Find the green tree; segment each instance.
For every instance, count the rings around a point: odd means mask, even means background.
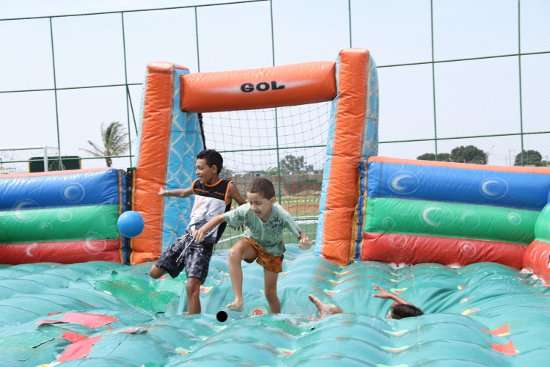
[[[113,121],[105,128],[103,123],[101,126],[101,146],[89,140],[87,142],[93,149],[81,149],[96,157],[104,157],[108,168],[112,166],[112,157],[124,154],[127,150],[129,145],[128,138],[128,134],[121,123],[117,121]]]
[[[446,161],[446,162],[450,161],[450,154],[448,153],[438,153],[437,156],[433,153],[425,153],[417,157],[418,160],[439,161]]]
[[[313,165],[307,165],[304,156],[286,155],[280,162],[281,174],[288,175],[299,173],[305,173],[313,171]]]
[[[451,152],[450,157],[450,161],[454,162],[465,163],[487,164],[488,156],[484,151],[472,145],[466,146],[459,146],[454,148]]]
[[[519,153],[515,156],[515,160],[514,165],[516,166],[529,165],[533,165],[538,166],[543,165],[542,156],[538,151],[534,150],[524,150],[520,153]]]
[[[269,167],[265,172],[266,175],[269,176],[276,176],[280,173],[277,172],[279,172],[277,167]]]

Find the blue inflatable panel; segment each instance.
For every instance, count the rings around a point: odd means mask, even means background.
[[[319,217],[316,232],[315,251],[317,254],[321,254],[321,247],[323,243],[324,221],[326,208],[327,194],[330,174],[330,170],[332,163],[334,139],[335,139],[335,119],[336,109],[340,98],[337,95],[332,102],[329,122],[329,126],[324,165],[321,192],[319,206]],[[337,71],[336,73],[337,79],[339,74],[339,62],[336,65]]]
[[[6,177],[0,178],[0,210],[16,210],[83,205],[110,205],[119,203],[119,170],[110,169],[105,171],[91,172],[83,172],[72,174],[63,174],[52,176],[42,176]]]
[[[467,203],[511,207],[536,210],[541,210],[547,203],[550,190],[550,175],[527,173],[503,172],[487,170],[463,169],[451,167],[440,167],[379,162],[369,162],[368,177],[368,198],[387,197],[404,198]]]
[[[183,112],[180,108],[180,90],[181,76],[189,73],[188,69],[175,68],[173,75],[173,96],[170,141],[170,148],[167,167],[166,184],[167,189],[190,188],[195,178],[195,166],[196,156],[204,147],[199,119],[197,113]],[[176,239],[185,233],[194,201],[192,196],[185,199],[174,197],[168,197],[164,200],[162,236],[162,246],[163,250],[170,246]]]

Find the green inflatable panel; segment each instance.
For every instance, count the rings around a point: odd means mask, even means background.
[[[10,243],[42,241],[78,240],[87,239],[115,239],[119,237],[116,224],[119,209],[117,205],[100,205],[98,206],[77,206],[57,208],[37,209],[30,209],[14,211],[0,211],[0,243]]]
[[[490,206],[416,200],[408,200],[385,198],[368,199],[367,206],[367,217],[365,227],[365,232],[376,232],[403,233],[449,237],[471,238],[529,244],[534,238],[534,231],[539,211]]]
[[[548,242],[550,243],[550,205],[546,205],[540,213],[537,221],[535,227],[535,236],[537,240]]]
[[[460,268],[450,268],[435,263],[399,267],[377,262],[354,263],[344,268],[329,263],[310,251],[302,251],[290,244],[285,255],[284,270],[279,276],[278,292],[282,307],[281,315],[267,315],[268,306],[263,293],[263,269],[257,264],[243,264],[245,305],[242,312],[228,311],[230,317],[224,322],[217,321],[215,316],[233,297],[228,272],[226,252],[216,252],[211,260],[209,275],[201,289],[202,316],[181,316],[177,312],[185,277],[150,279],[148,273],[151,263],[132,266],[102,262],[64,265],[45,263],[0,267],[0,366],[21,367],[149,367],[212,366],[402,367],[547,367],[550,354],[550,287],[545,287],[533,276],[499,264],[479,263]],[[403,298],[423,309],[424,316],[391,321],[385,317],[392,302],[373,297],[375,284],[400,293]],[[313,293],[324,301],[338,304],[345,312],[319,319],[315,309],[306,297]]]

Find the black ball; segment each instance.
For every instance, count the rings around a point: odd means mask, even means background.
[[[216,317],[216,319],[220,322],[224,322],[228,319],[228,315],[227,312],[226,312],[222,310],[222,311],[217,312]]]

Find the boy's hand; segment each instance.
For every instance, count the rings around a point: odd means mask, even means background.
[[[165,196],[167,192],[167,191],[164,186],[161,186],[159,190],[158,195],[163,196]]]
[[[300,248],[305,250],[310,248],[312,244],[312,240],[311,242],[308,237],[305,233],[302,233],[299,239],[299,246]]]
[[[379,298],[386,299],[395,297],[394,296],[394,294],[388,291],[382,287],[377,285],[374,285],[373,288],[379,292],[373,296]]]
[[[203,228],[198,228],[200,229],[191,229],[191,233],[194,239],[197,243],[200,243],[205,237],[207,233],[205,232]]]

